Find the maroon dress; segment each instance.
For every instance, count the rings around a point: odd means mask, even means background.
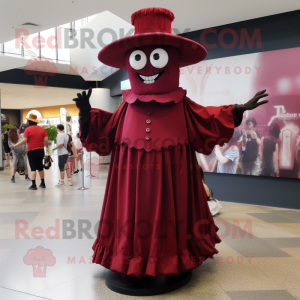
[[[206,259],[218,253],[214,245],[220,242],[214,222],[210,213],[196,157],[195,150],[208,155],[216,144],[221,145],[230,139],[233,133],[234,125],[232,106],[212,107],[202,107],[185,96],[186,91],[179,87],[176,91],[162,95],[135,95],[131,90],[123,91],[123,101],[113,114],[97,109],[91,109],[88,139],[82,144],[90,151],[95,151],[100,155],[111,154],[111,158],[105,194],[97,237],[93,246],[93,262],[126,276],[134,276],[138,277],[151,276],[157,277],[171,274],[175,275],[196,268]]]

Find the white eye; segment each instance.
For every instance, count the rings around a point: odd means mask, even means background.
[[[136,70],[139,70],[144,68],[147,62],[147,60],[146,56],[144,52],[140,50],[136,50],[131,53],[129,60],[131,67]]]
[[[150,56],[150,61],[152,65],[156,68],[161,68],[165,67],[168,62],[168,56],[167,52],[164,49],[158,48],[154,50],[153,50]]]

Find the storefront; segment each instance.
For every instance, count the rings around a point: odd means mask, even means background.
[[[23,109],[23,122],[26,122],[26,117],[32,113],[38,116],[38,120],[42,122],[38,125],[46,128],[51,126],[55,126],[55,127],[59,124],[63,124],[66,129],[65,132],[71,135],[74,139],[79,131],[78,114],[78,108],[74,105],[64,105],[63,107],[59,106],[42,107],[38,108],[30,109]]]

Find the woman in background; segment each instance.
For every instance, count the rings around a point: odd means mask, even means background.
[[[23,122],[20,126],[19,131],[20,136],[21,136],[23,139],[25,130],[29,125],[25,123],[24,124]]]
[[[75,169],[74,174],[75,174],[79,172],[78,163],[80,159],[81,168],[81,172],[82,170],[83,165],[82,162],[82,154],[81,152],[82,148],[82,144],[79,137],[79,133],[77,133],[76,148],[77,158],[75,160],[75,165],[76,171]]]
[[[26,129],[29,125],[25,123],[22,123],[19,128],[16,124],[15,126],[18,130],[18,133],[19,135],[23,140],[25,128]],[[18,170],[18,172],[20,175],[24,175],[25,174],[24,170]],[[25,160],[27,163],[27,152],[26,150]]]
[[[68,139],[69,138],[68,142],[68,146],[67,149],[71,149],[72,151],[73,152],[69,153],[69,156],[67,160],[67,164],[71,163],[71,173],[75,163],[75,167],[76,169],[76,164],[77,156],[76,147],[73,141],[72,142],[72,137],[69,133],[68,135]],[[76,173],[78,173],[77,171]]]
[[[280,132],[280,128],[278,123],[272,123],[269,128],[268,135],[264,137],[262,137],[261,144],[260,154],[261,160],[261,166],[262,170],[260,175],[262,176],[266,176],[279,177],[279,165],[278,146],[277,139],[279,138]]]
[[[5,151],[6,167],[7,168],[9,168],[11,164],[11,158],[10,160],[11,153],[11,149],[9,148],[8,141],[8,134],[10,129],[8,127],[5,132],[2,134],[4,150]]]
[[[11,182],[15,184],[15,173],[19,170],[24,170],[25,174],[25,180],[30,180],[28,176],[28,171],[26,157],[26,144],[17,147],[15,147],[11,150],[13,157],[12,175]],[[18,131],[16,127],[12,127],[9,132],[8,137],[8,143],[9,147],[11,147],[15,145],[23,139],[19,136]]]
[[[202,167],[199,165],[201,175],[202,179],[202,182],[207,196],[208,204],[209,208],[212,215],[213,216],[214,216],[220,212],[222,208],[218,200],[213,198],[212,192],[208,187],[205,182],[204,177],[204,173]]]
[[[242,143],[242,157],[243,175],[251,175],[258,176],[260,169],[259,148],[261,144],[260,135],[256,129],[257,123],[255,118],[251,117],[246,120],[246,130],[243,134]]]

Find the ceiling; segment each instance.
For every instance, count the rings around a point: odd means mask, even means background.
[[[121,1],[112,0],[108,1],[90,0],[54,0],[50,1],[42,0],[14,0],[10,1],[2,1],[0,13],[0,43],[15,39],[15,28],[26,22],[31,22],[41,26],[28,31],[32,33],[36,32],[63,24],[108,10],[128,22],[130,22],[130,17],[133,12],[139,9],[147,7],[164,7],[172,10],[175,15],[175,19],[173,23],[173,28],[177,28],[181,33],[188,27],[191,31],[206,28],[271,15],[300,9],[300,0],[294,0],[277,1],[271,0],[254,0],[250,1],[232,0],[221,0],[199,1],[191,0],[179,1],[153,0],[150,2],[133,0]]]
[[[76,94],[83,91],[82,90],[62,88],[50,87],[40,88],[36,88],[30,85],[22,85],[14,84],[0,83],[1,101],[1,109],[20,109],[40,107],[44,107],[60,105],[74,104],[75,103],[71,100],[77,97]]]

